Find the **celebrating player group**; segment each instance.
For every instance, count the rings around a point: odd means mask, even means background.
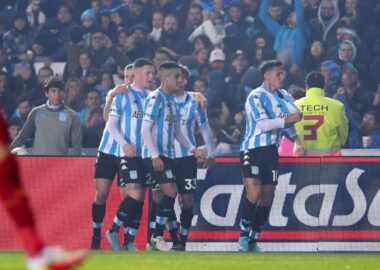
[[[210,165],[215,157],[215,149],[205,109],[205,99],[201,94],[184,91],[188,81],[189,72],[186,67],[170,61],[164,62],[157,68],[160,85],[155,91],[149,91],[156,79],[156,70],[151,60],[139,58],[125,68],[125,84],[118,85],[108,93],[105,110],[110,113],[104,117],[108,119],[101,141],[95,166],[95,183],[96,195],[92,207],[93,231],[91,249],[100,249],[102,224],[105,215],[106,201],[114,178],[117,174],[117,183],[121,190],[122,200],[116,213],[113,222],[104,234],[111,248],[116,251],[124,250],[135,251],[134,239],[139,228],[147,188],[152,188],[152,203],[150,208],[148,249],[166,251],[172,250],[185,251],[193,216],[194,193],[196,188],[197,168],[195,156],[199,154],[195,144],[195,127],[198,126],[207,148],[206,166]],[[252,91],[246,102],[247,128],[241,147],[241,164],[247,197],[243,199],[243,206],[239,244],[239,251],[259,251],[257,240],[268,215],[277,180],[278,164],[277,144],[284,129],[297,144],[299,150],[303,148],[293,125],[303,117],[281,86],[285,76],[280,61],[267,61],[260,67],[264,80],[262,86]],[[174,206],[177,195],[181,210],[178,229]],[[173,244],[169,245],[163,237],[165,228],[169,230]],[[118,232],[124,226],[124,244],[119,243]]]

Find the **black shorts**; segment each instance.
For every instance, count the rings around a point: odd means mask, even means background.
[[[108,179],[112,181],[113,181],[115,177],[118,172],[118,157],[117,157],[113,155],[107,154],[100,152],[98,152],[96,161],[95,165],[95,169],[94,178],[96,179],[101,178]]]
[[[155,184],[159,184],[159,185],[167,183],[174,183],[175,181],[172,168],[172,160],[166,157],[160,155],[160,159],[163,161],[164,165],[164,171],[154,171],[153,162],[151,158],[147,158],[143,159],[143,160],[145,167],[150,174],[154,180],[153,187]]]
[[[197,169],[196,158],[193,156],[186,157],[173,159],[172,164],[173,162],[173,171],[178,189],[179,194],[194,194],[196,187]]]
[[[262,185],[277,185],[278,171],[279,164],[278,159],[278,153],[277,146],[273,145],[251,149],[240,153],[240,161],[244,178],[253,178],[261,180]]]
[[[122,187],[130,183],[139,184],[143,187],[150,186],[151,177],[148,173],[147,169],[146,169],[142,158],[138,157],[132,158],[125,157],[121,157],[119,160],[119,173],[120,177],[119,178],[118,185]]]

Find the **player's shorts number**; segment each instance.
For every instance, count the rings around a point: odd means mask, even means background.
[[[320,126],[324,123],[324,116],[322,115],[307,115],[303,117],[304,120],[309,121],[317,121],[313,124],[308,125],[304,125],[304,129],[305,131],[309,129],[310,133],[306,135],[304,135],[304,140],[317,140],[317,131]]]
[[[195,190],[196,188],[196,180],[194,179],[185,179],[185,184],[186,182],[185,189],[188,190]]]

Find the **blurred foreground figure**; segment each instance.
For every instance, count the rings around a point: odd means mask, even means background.
[[[65,270],[69,269],[81,263],[85,258],[86,254],[81,251],[68,252],[56,247],[49,247],[45,246],[37,232],[34,220],[25,191],[23,188],[19,177],[18,168],[15,158],[10,153],[7,144],[8,138],[6,125],[1,115],[0,116],[0,200],[4,203],[6,210],[15,224],[18,232],[21,238],[28,256],[27,265],[27,270],[57,270],[55,269]]]

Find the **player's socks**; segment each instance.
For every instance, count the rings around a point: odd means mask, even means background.
[[[154,237],[161,236],[163,236],[164,230],[168,219],[171,214],[172,211],[174,211],[174,206],[175,198],[173,198],[169,196],[164,195],[157,207],[156,226]]]
[[[31,210],[29,206],[29,203],[19,178],[17,167],[17,164],[13,156],[9,155],[4,160],[0,160],[0,173],[1,177],[0,184],[0,198],[3,202],[6,210],[14,222],[24,244],[25,249],[29,256],[33,256],[41,251],[43,247],[43,244],[35,228],[35,225]]]
[[[117,212],[115,216],[114,221],[110,230],[110,232],[118,232],[120,227],[123,223],[125,221],[126,221],[129,216],[135,208],[135,204],[139,202],[130,197],[126,197],[120,204]]]
[[[99,205],[94,202],[93,201],[92,208],[92,212],[93,230],[93,236],[95,237],[99,237],[100,239],[101,233],[102,223],[104,219],[106,206],[105,204],[101,205]]]
[[[183,246],[186,246],[186,244],[188,236],[190,230],[193,217],[194,216],[193,211],[193,207],[192,207],[185,209],[181,209],[180,222],[181,222],[180,231],[180,241]]]
[[[261,228],[265,223],[266,222],[269,215],[270,207],[263,207],[259,205],[258,205],[255,212],[254,213],[252,221],[252,226],[253,228],[261,231]]]
[[[143,210],[143,206],[144,202],[136,201],[136,199],[134,203],[135,207],[133,211],[132,210],[130,217],[126,220],[128,228],[127,233],[125,236],[125,241],[126,243],[130,243],[134,241],[136,235],[140,225],[140,221],[142,216]]]
[[[150,241],[150,240],[155,230],[156,226],[156,219],[157,205],[152,199],[151,205],[149,211],[149,221],[148,238],[149,243]]]
[[[179,243],[178,232],[177,219],[175,213],[175,211],[172,211],[172,212],[169,218],[168,217],[167,228],[168,230],[170,235],[173,242],[173,246],[177,245]]]
[[[242,217],[240,225],[241,230],[240,235],[242,237],[246,236],[248,237],[249,236],[250,228],[252,224],[252,220],[255,212],[256,207],[256,203],[251,203],[246,197],[243,202],[243,206]]]

